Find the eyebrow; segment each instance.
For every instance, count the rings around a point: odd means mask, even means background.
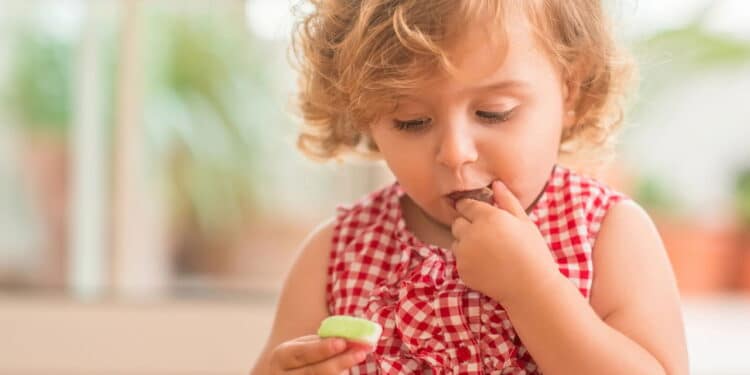
[[[525,81],[519,80],[506,80],[504,81],[497,82],[482,86],[467,89],[467,91],[476,93],[477,92],[482,92],[499,91],[511,89],[521,89],[529,87],[529,83]]]
[[[473,94],[502,91],[514,89],[521,90],[527,89],[531,86],[529,82],[521,80],[505,80],[503,81],[490,83],[486,85],[466,88],[463,92]],[[421,97],[414,95],[407,94],[401,96],[402,99],[414,101],[418,102],[422,102]]]

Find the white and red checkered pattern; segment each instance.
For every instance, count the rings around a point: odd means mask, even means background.
[[[330,313],[363,317],[380,323],[383,327],[383,333],[375,351],[364,362],[352,369],[351,374],[392,374],[415,373],[450,374],[536,374],[541,373],[515,332],[504,308],[490,298],[465,286],[459,278],[452,251],[423,243],[407,230],[398,201],[405,192],[395,183],[369,195],[350,207],[339,207],[328,268],[327,298]],[[610,205],[626,197],[595,180],[580,175],[562,166],[556,166],[545,189],[529,215],[536,224],[557,261],[560,271],[588,298],[592,280],[592,248],[601,223]]]

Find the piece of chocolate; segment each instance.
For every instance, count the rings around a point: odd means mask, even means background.
[[[471,199],[484,202],[490,204],[490,205],[494,204],[494,195],[492,190],[488,187],[484,187],[484,188],[452,194],[451,197],[454,201],[454,203],[462,199]]]

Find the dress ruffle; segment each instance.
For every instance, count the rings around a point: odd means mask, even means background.
[[[504,309],[491,299],[467,287],[458,277],[453,258],[435,248],[419,247],[400,254],[409,254],[410,259],[401,259],[401,265],[411,264],[411,267],[402,267],[391,274],[387,280],[375,288],[368,298],[364,310],[367,318],[380,323],[384,330],[376,351],[372,354],[382,373],[396,372],[402,369],[414,369],[435,374],[477,372],[480,364],[484,373],[520,373],[525,366],[516,355],[518,351],[517,336]]]

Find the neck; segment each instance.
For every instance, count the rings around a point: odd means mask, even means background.
[[[436,220],[423,211],[408,195],[404,195],[401,202],[402,210],[406,224],[407,229],[411,231],[419,240],[425,243],[447,249],[450,248],[454,240],[452,235],[450,226],[441,223]]]

